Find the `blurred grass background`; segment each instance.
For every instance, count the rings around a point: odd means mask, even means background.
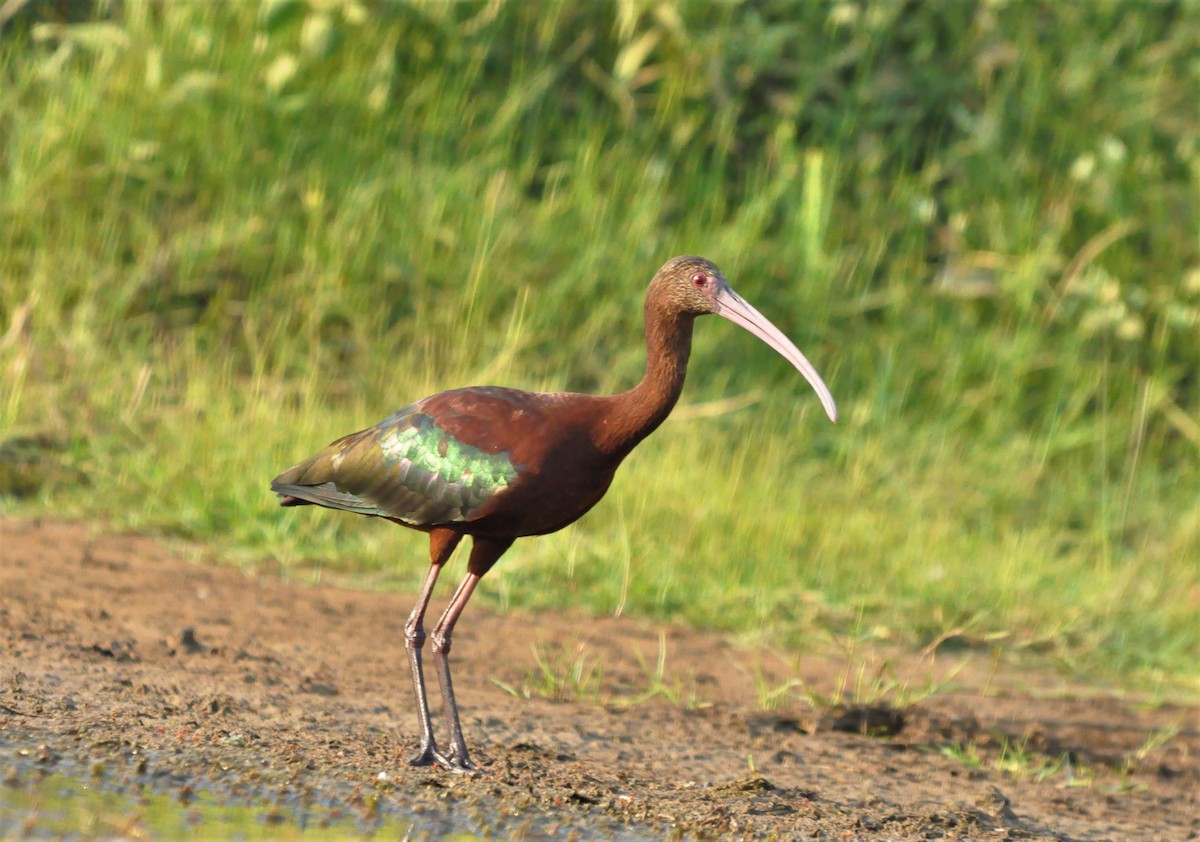
[[[415,590],[427,562],[423,536],[339,513],[278,511],[268,480],[321,445],[436,390],[479,383],[611,393],[642,375],[641,296],[654,269],[676,253],[706,255],[810,356],[840,401],[843,423],[828,425],[811,390],[779,357],[725,323],[702,321],[679,416],[637,450],[598,509],[565,532],[516,544],[479,595],[496,606],[620,611],[711,626],[787,648],[830,634],[923,645],[936,641],[1048,654],[1069,669],[1137,683],[1200,686],[1200,62],[1200,6],[1195,2],[685,2],[673,0],[448,3],[341,0],[49,2],[6,3],[0,50],[0,513],[98,518],[116,526],[212,541],[230,558],[367,573],[378,585]]]

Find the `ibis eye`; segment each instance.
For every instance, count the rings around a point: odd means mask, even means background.
[[[692,276],[691,281],[696,287],[702,287],[706,285],[708,281],[707,276],[703,273],[697,273]]]

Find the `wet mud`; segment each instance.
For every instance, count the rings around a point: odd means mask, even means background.
[[[719,635],[636,620],[551,614],[499,615],[472,604],[456,632],[452,659],[466,737],[482,773],[472,777],[405,765],[417,744],[402,632],[411,596],[285,582],[278,575],[252,575],[141,536],[99,534],[84,524],[0,519],[0,787],[18,792],[42,773],[84,776],[111,790],[164,792],[264,805],[313,821],[350,819],[362,832],[407,821],[432,839],[451,831],[506,838],[939,839],[1200,840],[1200,711],[1196,705],[1091,685],[996,661],[986,653],[846,652],[818,644],[799,656],[736,647]],[[860,694],[853,703],[825,704],[839,686],[884,671],[905,689]]]

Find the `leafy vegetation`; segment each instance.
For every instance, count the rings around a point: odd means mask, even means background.
[[[657,265],[676,253],[703,253],[810,355],[840,400],[844,420],[835,428],[788,365],[727,325],[701,322],[681,415],[635,453],[599,509],[565,532],[517,545],[480,593],[495,604],[623,610],[725,628],[790,645],[852,629],[922,644],[949,638],[1051,653],[1072,668],[1196,686],[1200,649],[1200,214],[1198,8],[1195,3],[1048,3],[756,2],[472,3],[275,0],[254,4],[127,0],[70,20],[28,3],[0,32],[0,453],[14,454],[2,511],[106,518],[113,524],[217,541],[231,556],[387,572],[394,587],[415,588],[424,567],[421,537],[335,513],[277,511],[266,487],[271,476],[324,444],[432,391],[474,383],[615,392],[641,376],[640,294]]]

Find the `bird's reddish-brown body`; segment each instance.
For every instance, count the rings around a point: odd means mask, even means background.
[[[373,427],[345,437],[277,477],[271,484],[287,505],[314,504],[384,518],[430,534],[431,569],[405,631],[422,727],[422,746],[415,763],[437,762],[456,770],[471,768],[459,726],[447,661],[452,628],[477,582],[517,538],[553,532],[579,519],[604,496],[621,461],[666,418],[682,391],[696,316],[717,312],[757,334],[791,360],[817,389],[832,420],[837,416],[831,395],[802,354],[760,314],[732,292],[718,268],[702,258],[681,257],[664,264],[652,281],[644,301],[647,372],[637,387],[612,396],[595,396],[573,393],[536,393],[490,386],[452,390],[418,401]],[[451,738],[450,754],[442,754],[433,740],[421,666],[424,612],[439,571],[464,535],[474,539],[466,577],[432,634]]]
[[[545,394],[488,389],[488,403],[503,403],[504,420],[497,418],[489,431],[485,413],[475,417],[437,415],[441,428],[464,441],[495,443],[496,452],[508,452],[513,463],[522,467],[516,481],[486,503],[475,519],[455,527],[458,531],[475,536],[515,538],[555,532],[585,514],[605,494],[621,458],[600,449],[592,430],[603,401],[592,396],[566,393]],[[481,403],[481,391],[467,389],[458,394],[468,407]]]

